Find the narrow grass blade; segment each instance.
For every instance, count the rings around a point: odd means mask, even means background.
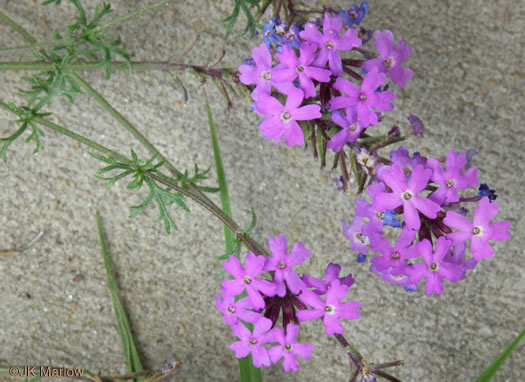
[[[211,137],[213,148],[220,191],[221,205],[223,212],[231,218],[232,216],[231,205],[221,156],[220,149],[209,103],[206,94],[206,104]],[[250,354],[249,356],[238,360],[239,364],[241,378],[241,382],[262,382],[262,377],[260,369],[254,367],[251,356]],[[231,253],[235,247],[234,234],[224,225],[225,246],[227,254]],[[251,330],[252,330],[252,325],[245,325]]]
[[[144,370],[144,368],[142,364],[135,345],[133,339],[130,326],[119,295],[119,292],[115,277],[112,268],[107,245],[105,241],[101,218],[97,213],[97,223],[100,243],[108,280],[108,284],[111,295],[117,323],[117,326],[122,343],[124,352],[128,365],[130,373],[135,373]],[[146,378],[143,377],[132,380],[135,382],[142,382]]]
[[[523,337],[525,337],[525,329],[510,345],[510,346],[505,349],[492,363],[482,374],[475,382],[486,382],[491,380],[491,379],[507,358],[510,354],[516,347]]]

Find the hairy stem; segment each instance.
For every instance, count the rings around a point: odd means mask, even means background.
[[[1,20],[5,22],[9,25],[27,41],[32,44],[37,42],[37,40],[28,32],[21,26],[17,24],[17,23],[5,14],[0,10],[0,20]]]

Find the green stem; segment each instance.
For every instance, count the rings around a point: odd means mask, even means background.
[[[67,40],[61,39],[57,40],[56,40],[44,42],[36,42],[31,44],[25,45],[16,46],[12,47],[0,48],[0,53],[5,52],[10,52],[18,50],[34,49],[39,48],[60,45],[65,44],[74,41],[74,39],[69,39]]]
[[[104,30],[108,28],[113,27],[138,17],[146,13],[154,10],[158,8],[169,4],[178,0],[164,0],[157,3],[138,10],[117,18],[107,23],[101,25],[93,29],[93,32],[98,32]]]
[[[32,44],[37,42],[37,40],[28,32],[21,26],[19,25],[5,14],[1,11],[0,12],[0,20],[4,21],[5,22],[13,28],[17,32],[27,41]]]

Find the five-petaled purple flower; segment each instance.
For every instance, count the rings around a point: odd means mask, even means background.
[[[426,169],[421,165],[415,165],[408,182],[402,169],[397,165],[393,164],[389,170],[384,169],[381,173],[382,180],[389,186],[392,191],[391,193],[381,193],[376,195],[374,199],[374,205],[377,210],[382,211],[389,209],[393,209],[403,204],[404,217],[406,225],[409,229],[416,230],[420,228],[420,220],[418,210],[430,219],[435,219],[441,208],[438,204],[424,197],[416,195],[425,189],[432,174],[432,169]]]
[[[360,88],[345,78],[338,77],[333,87],[337,90],[348,95],[344,96],[338,96],[331,99],[330,106],[332,110],[343,109],[356,109],[358,119],[363,127],[367,127],[378,123],[378,114],[371,109],[374,108],[385,111],[393,109],[392,100],[397,97],[394,93],[387,91],[383,91],[377,92],[376,89],[385,82],[386,77],[385,73],[371,72],[366,75]]]
[[[282,46],[282,53],[276,53],[276,57],[279,59],[283,69],[276,70],[274,73],[274,80],[280,83],[292,82],[299,77],[299,82],[306,98],[314,97],[317,93],[312,79],[322,82],[326,82],[330,81],[331,71],[317,67],[312,64],[315,58],[315,53],[317,49],[317,45],[303,42],[300,48],[300,55],[298,58],[294,50],[286,46]]]
[[[430,179],[441,186],[428,198],[441,205],[446,204],[455,203],[459,201],[459,197],[456,190],[459,189],[465,189],[471,186],[475,186],[480,183],[477,175],[478,171],[476,168],[469,168],[466,172],[462,173],[466,163],[466,153],[464,152],[457,154],[455,150],[451,149],[448,154],[446,160],[446,170],[443,170],[439,161],[434,158],[429,158],[426,165],[434,171]]]
[[[361,46],[362,43],[358,36],[357,30],[350,28],[341,36],[338,36],[343,25],[337,16],[333,17],[326,12],[324,18],[322,35],[314,23],[307,23],[300,35],[301,39],[317,44],[320,48],[320,50],[314,64],[320,67],[325,67],[328,60],[330,71],[335,75],[341,74],[343,71],[342,61],[338,51],[344,51]]]
[[[456,264],[444,261],[444,259],[452,243],[443,236],[437,240],[435,247],[435,252],[433,252],[431,242],[427,239],[417,243],[416,246],[418,252],[424,260],[425,264],[419,263],[407,268],[407,273],[409,274],[410,280],[416,284],[424,278],[427,278],[426,285],[426,293],[431,296],[435,291],[439,296],[443,291],[443,280],[448,279],[452,284],[464,278],[464,272],[462,268]]]
[[[269,353],[272,363],[277,363],[280,359],[284,357],[283,367],[287,373],[291,370],[298,371],[299,367],[299,363],[297,359],[297,355],[304,359],[309,359],[314,348],[314,346],[310,344],[296,343],[296,338],[299,331],[299,326],[290,323],[286,327],[286,332],[285,334],[281,328],[277,327],[272,330],[275,341],[279,342],[280,345],[269,348]]]
[[[257,322],[261,316],[261,314],[251,311],[253,307],[251,300],[247,297],[241,299],[235,302],[235,297],[227,294],[228,293],[222,290],[223,299],[218,293],[216,296],[216,308],[224,314],[223,321],[232,326],[238,323],[239,319],[251,323]]]
[[[233,334],[241,340],[233,343],[230,347],[236,354],[236,358],[243,358],[251,353],[254,366],[258,368],[262,365],[266,366],[270,366],[270,360],[268,352],[263,345],[270,342],[274,342],[275,338],[274,333],[270,330],[272,326],[272,321],[266,318],[262,317],[255,324],[252,332],[241,323],[238,324],[233,327]]]
[[[384,256],[378,256],[371,259],[371,263],[377,266],[376,267],[377,271],[383,272],[392,267],[392,273],[393,275],[404,273],[407,267],[406,260],[417,256],[411,245],[415,237],[415,231],[405,228],[402,231],[394,247],[392,247],[388,240],[380,235],[376,234],[371,238],[370,245],[371,249],[376,252],[380,253]]]
[[[389,30],[381,31],[378,30],[374,32],[375,45],[380,57],[366,61],[362,68],[369,72],[374,70],[382,73],[388,73],[395,84],[404,89],[407,80],[413,76],[413,71],[402,66],[402,62],[409,58],[411,54],[411,48],[407,47],[405,40],[399,40],[395,47],[393,47],[394,39],[393,33]]]
[[[342,151],[341,150],[347,142],[355,142],[360,135],[364,128],[357,119],[357,110],[353,109],[347,109],[348,113],[346,117],[341,113],[337,111],[331,113],[331,120],[343,129],[337,133],[331,138],[326,146],[336,152]]]
[[[302,130],[297,121],[317,119],[315,118],[321,118],[320,106],[311,104],[300,107],[304,98],[304,94],[302,90],[293,87],[288,93],[288,97],[284,106],[275,98],[267,95],[261,95],[260,100],[256,104],[257,111],[262,114],[265,118],[261,123],[259,127],[263,134],[267,139],[271,139],[275,138],[275,143],[278,144],[284,136],[285,144],[291,147],[297,145],[304,146],[304,136]]]
[[[297,294],[305,287],[304,283],[292,268],[303,263],[311,255],[311,251],[305,247],[303,243],[295,243],[290,253],[287,253],[287,242],[284,234],[280,234],[277,238],[269,237],[269,248],[273,256],[266,259],[264,271],[275,271],[273,281],[276,286],[276,294],[281,297],[285,297],[287,285],[292,293]]]
[[[341,334],[345,331],[342,325],[339,321],[339,317],[350,320],[359,318],[360,314],[357,310],[361,307],[360,303],[355,301],[343,302],[340,301],[347,296],[349,287],[340,283],[338,279],[334,279],[326,294],[326,300],[323,300],[319,295],[308,290],[303,291],[299,296],[300,300],[304,303],[312,307],[311,309],[302,310],[296,313],[300,322],[317,319],[323,317],[323,323],[325,327],[325,331],[328,336],[336,334]]]
[[[274,296],[276,288],[274,284],[266,280],[256,278],[263,272],[265,261],[265,256],[257,256],[250,252],[246,257],[245,261],[246,267],[243,268],[238,258],[232,255],[229,256],[229,261],[222,263],[225,270],[233,276],[234,280],[228,279],[223,281],[222,284],[226,294],[235,296],[239,295],[246,290],[255,310],[264,309],[265,305],[261,293],[267,296]]]
[[[469,221],[467,218],[453,211],[448,211],[446,216],[443,222],[450,227],[459,230],[459,231],[448,234],[447,238],[451,240],[453,244],[463,243],[471,239],[471,251],[475,260],[479,261],[485,258],[492,257],[495,253],[487,241],[501,241],[509,239],[511,235],[506,231],[511,227],[511,223],[507,221],[500,221],[493,223],[489,222],[498,214],[498,203],[494,202],[490,202],[488,197],[483,197],[476,208],[474,214],[473,222]]]
[[[341,266],[337,264],[331,263],[327,267],[325,273],[325,279],[323,280],[315,278],[306,274],[304,274],[302,278],[305,284],[309,288],[316,288],[311,291],[319,295],[323,295],[327,292],[331,285],[334,280],[338,280],[341,284],[350,287],[355,281],[350,273],[347,276],[339,278],[339,274],[341,270]]]

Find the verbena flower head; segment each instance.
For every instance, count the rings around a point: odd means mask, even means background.
[[[494,202],[490,202],[488,197],[483,197],[476,208],[474,214],[473,223],[465,217],[453,211],[448,211],[443,221],[446,225],[459,231],[448,234],[447,239],[451,240],[453,244],[458,244],[471,240],[471,244],[470,249],[476,262],[486,258],[494,256],[494,252],[488,241],[501,241],[509,239],[511,235],[506,231],[511,227],[511,223],[507,221],[500,221],[493,223],[489,222],[498,214],[498,203]]]
[[[359,87],[343,77],[338,77],[333,88],[347,95],[334,97],[330,102],[330,106],[332,110],[351,108],[357,110],[357,116],[363,127],[378,124],[378,115],[371,109],[375,108],[381,110],[392,110],[393,108],[391,101],[396,98],[395,94],[388,91],[376,92],[376,89],[385,82],[386,74],[375,72],[370,72],[365,77],[361,86]]]
[[[305,247],[303,243],[295,243],[290,253],[287,252],[287,242],[284,234],[280,234],[277,238],[270,237],[268,242],[272,257],[267,258],[264,267],[264,271],[274,271],[274,283],[276,287],[276,294],[281,297],[285,296],[287,286],[293,294],[297,294],[305,287],[303,282],[292,267],[302,264],[307,258],[311,256],[311,251]]]
[[[265,305],[261,292],[267,296],[271,296],[275,294],[275,285],[269,281],[257,278],[263,270],[265,260],[265,256],[257,256],[252,253],[248,253],[245,260],[246,267],[243,268],[238,258],[233,255],[229,256],[229,261],[223,262],[223,267],[228,273],[234,277],[234,280],[227,279],[222,282],[222,285],[226,294],[236,296],[240,295],[245,289],[254,309],[263,309]]]
[[[338,17],[333,17],[327,13],[324,15],[323,32],[322,34],[314,23],[307,23],[300,35],[302,39],[316,44],[320,49],[314,65],[324,68],[327,62],[331,71],[334,75],[342,74],[343,70],[342,61],[338,51],[344,51],[361,46],[361,42],[355,29],[350,28],[340,36],[339,34],[343,25],[341,23]]]
[[[282,329],[277,327],[272,330],[275,341],[281,345],[270,347],[269,352],[270,358],[273,363],[277,363],[282,358],[284,358],[283,366],[286,373],[292,370],[297,372],[299,368],[299,363],[297,359],[297,355],[304,359],[309,359],[314,348],[314,346],[310,344],[296,343],[296,338],[299,331],[299,326],[292,324],[288,324],[286,327],[286,333],[284,333]]]
[[[442,294],[443,290],[443,280],[446,279],[454,283],[464,278],[464,271],[457,265],[443,260],[448,251],[452,243],[444,237],[440,237],[437,241],[435,247],[435,252],[433,252],[431,242],[427,239],[416,244],[417,250],[424,260],[426,264],[417,263],[409,267],[407,271],[412,282],[417,283],[424,278],[427,278],[425,290],[428,295],[432,295],[433,293]]]
[[[267,95],[261,95],[260,101],[256,103],[257,111],[263,115],[265,119],[259,126],[264,136],[268,139],[274,139],[277,145],[284,137],[284,142],[291,147],[297,145],[304,146],[304,136],[302,130],[297,121],[311,120],[321,117],[320,109],[320,105],[307,105],[300,107],[304,98],[304,94],[302,90],[294,88],[289,91],[287,100],[284,106],[275,98]]]
[[[394,164],[390,169],[382,171],[381,175],[382,179],[392,191],[391,193],[379,193],[374,199],[374,205],[377,210],[382,211],[388,209],[392,210],[401,205],[403,206],[405,222],[409,229],[418,230],[420,227],[420,219],[418,211],[424,215],[431,219],[435,219],[441,208],[438,204],[418,194],[425,189],[433,170],[427,169],[420,165],[415,166],[408,182],[405,175],[400,167]]]
[[[258,368],[262,366],[270,366],[270,358],[267,350],[263,345],[267,343],[276,341],[274,333],[270,331],[272,324],[271,320],[262,317],[255,324],[252,332],[241,323],[238,324],[233,327],[233,334],[240,339],[238,341],[233,343],[230,347],[236,354],[236,358],[244,358],[250,353],[252,356],[254,366]]]
[[[382,73],[388,73],[393,82],[397,84],[399,87],[404,88],[407,80],[413,76],[413,71],[401,65],[403,61],[409,58],[411,54],[411,48],[409,48],[404,40],[399,41],[393,48],[394,38],[393,34],[389,29],[382,32],[378,30],[374,33],[375,45],[380,57],[366,61],[363,67],[367,72],[374,71]]]
[[[357,310],[362,306],[357,302],[353,301],[345,302],[340,301],[348,295],[348,286],[340,283],[337,279],[332,281],[331,285],[326,294],[326,300],[324,300],[318,295],[310,291],[304,291],[299,297],[302,302],[312,307],[311,309],[302,310],[297,313],[300,322],[323,318],[323,323],[327,335],[341,334],[345,331],[338,319],[342,318],[350,320],[361,317]]]

